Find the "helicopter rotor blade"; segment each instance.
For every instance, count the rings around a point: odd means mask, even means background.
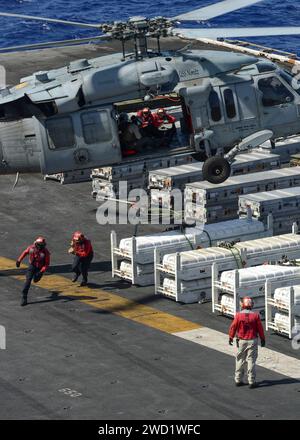
[[[198,9],[192,11],[187,13],[181,14],[172,18],[180,21],[205,21],[219,16],[224,15],[230,12],[250,6],[262,1],[264,0],[223,0],[223,1]]]
[[[93,28],[100,29],[101,25],[87,23],[83,23],[66,20],[57,19],[40,17],[27,15],[20,14],[8,13],[0,12],[0,16],[9,17],[19,18],[23,19],[39,21],[45,22],[49,22],[68,25],[81,27],[88,28]]]
[[[183,36],[190,39],[205,38],[215,39],[220,38],[250,37],[272,36],[291,35],[300,35],[300,27],[262,27],[256,28],[215,28],[187,29],[183,28],[183,29],[176,28],[172,30],[173,35]]]
[[[0,53],[5,52],[22,50],[39,49],[65,46],[78,45],[76,44],[88,43],[94,41],[109,40],[109,36],[103,36],[105,35],[101,36],[89,37],[77,39],[73,39],[57,41],[50,42],[40,43],[25,45],[6,47],[2,48],[0,46]]]

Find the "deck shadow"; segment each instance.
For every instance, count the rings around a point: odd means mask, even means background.
[[[275,386],[280,385],[299,384],[300,384],[300,379],[288,378],[283,378],[285,379],[273,380],[264,380],[257,383],[257,387],[260,388]]]

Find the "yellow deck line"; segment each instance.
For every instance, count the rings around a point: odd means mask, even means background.
[[[68,279],[62,276],[56,275],[47,275],[36,285],[41,288],[65,296],[76,298],[80,301],[95,308],[110,312],[110,313],[167,333],[174,333],[198,329],[201,327],[200,325],[158,310],[152,307],[146,306],[118,295],[99,289],[94,289],[87,287],[79,287],[75,285]],[[0,257],[0,276],[2,271],[12,270],[12,274],[7,275],[19,281],[24,281],[24,275],[13,275],[14,270],[18,271],[15,266],[15,261],[8,259],[4,257]],[[27,268],[23,264],[21,268]]]

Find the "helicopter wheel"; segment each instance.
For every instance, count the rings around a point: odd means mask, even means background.
[[[205,161],[203,167],[202,171],[204,179],[213,184],[218,184],[222,183],[227,180],[231,173],[231,167],[228,161],[222,157],[211,157]]]

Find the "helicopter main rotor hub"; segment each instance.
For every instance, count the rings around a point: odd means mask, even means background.
[[[131,17],[128,21],[117,21],[110,23],[106,23],[99,25],[99,29],[111,39],[118,40],[122,42],[124,53],[124,45],[126,41],[133,40],[135,43],[136,58],[140,58],[147,54],[147,38],[156,38],[159,46],[160,37],[168,37],[170,30],[175,25],[175,21],[162,17],[148,18],[141,16]],[[159,51],[160,53],[160,46]]]

